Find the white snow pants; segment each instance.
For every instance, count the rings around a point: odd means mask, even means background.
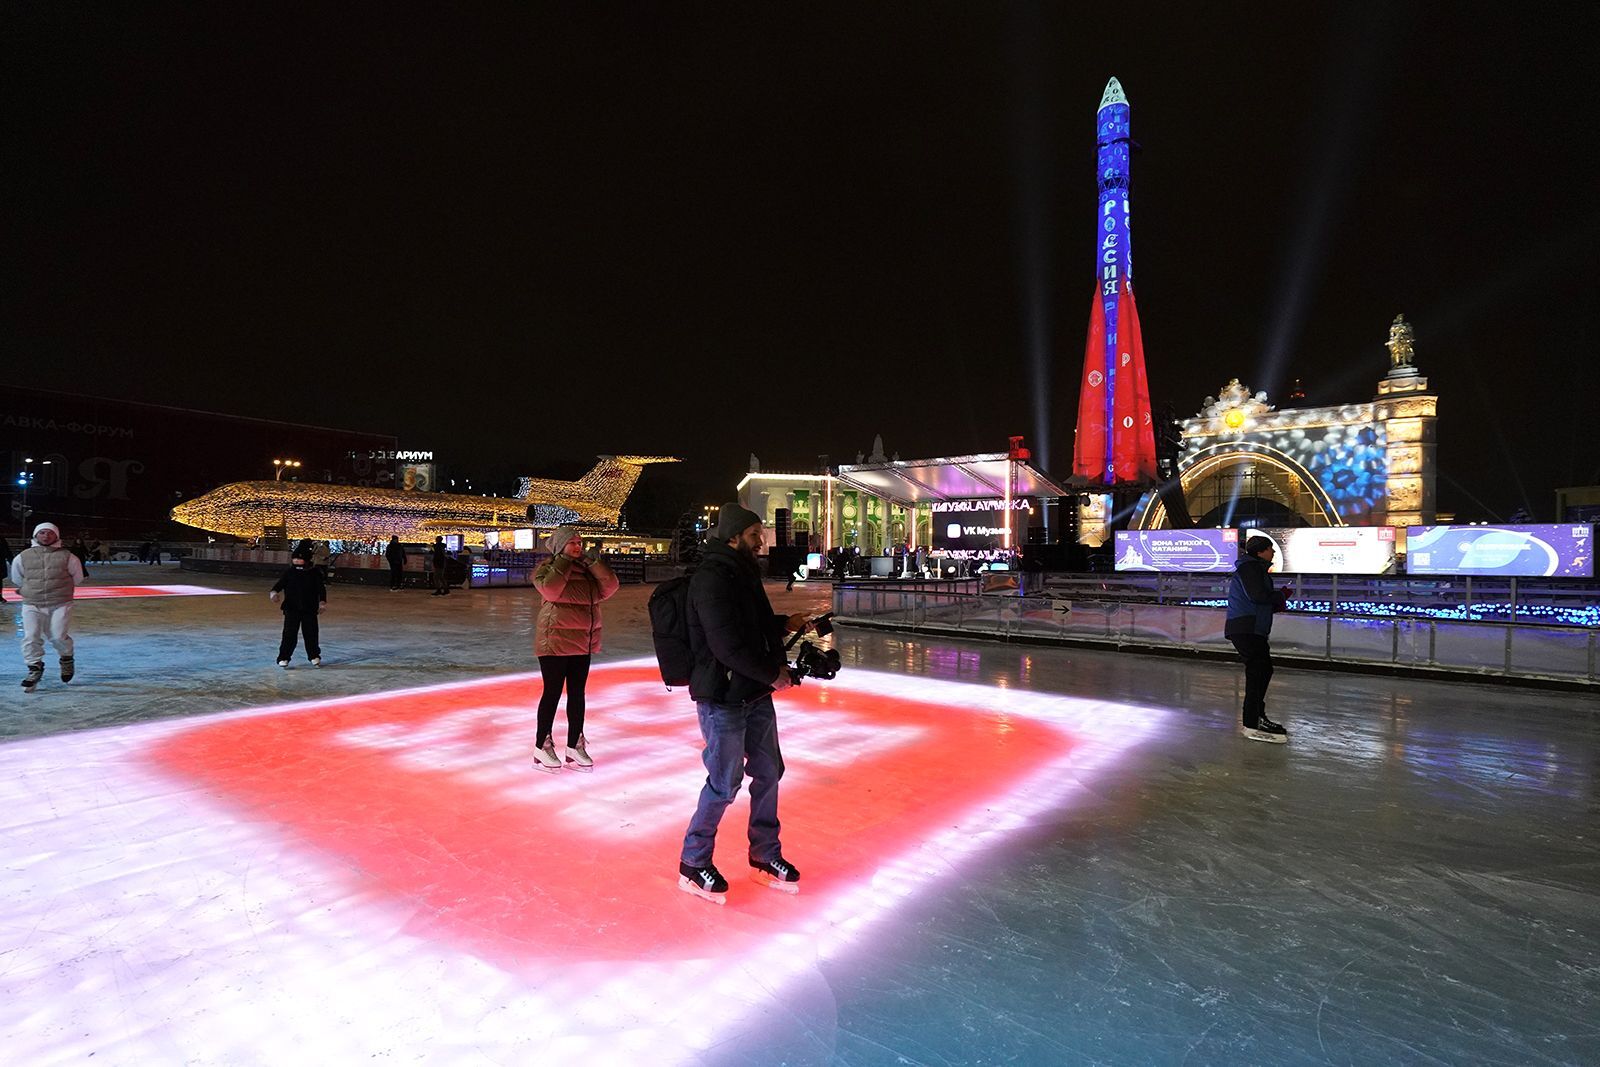
[[[43,661],[45,641],[47,636],[59,656],[68,657],[73,656],[74,643],[69,631],[73,604],[69,602],[51,607],[42,607],[29,604],[22,604],[23,631],[22,650],[25,665]]]

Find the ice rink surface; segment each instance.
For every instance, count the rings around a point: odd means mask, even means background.
[[[1241,678],[1231,664],[839,631],[844,673],[779,696],[784,852],[805,872],[800,895],[782,896],[747,880],[741,796],[724,821],[716,860],[733,885],[722,909],[675,890],[677,847],[701,778],[693,707],[651,674],[643,587],[627,587],[607,609],[607,640],[590,685],[591,775],[532,770],[532,590],[454,593],[331,587],[322,668],[273,666],[279,618],[262,581],[158,568],[93,568],[95,585],[181,585],[246,594],[124,597],[85,601],[75,613],[79,678],[66,687],[52,673],[31,697],[6,678],[1,692],[0,1047],[12,1063],[276,1063],[280,1062],[850,1064],[1442,1063],[1589,1064],[1600,1062],[1600,719],[1592,696],[1279,668],[1268,709],[1292,731],[1286,747],[1245,743],[1234,730]],[[821,610],[827,588],[768,588],[779,610]]]

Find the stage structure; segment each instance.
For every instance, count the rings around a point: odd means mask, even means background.
[[[622,507],[646,465],[679,461],[671,456],[601,456],[597,465],[577,481],[523,478],[518,498],[503,498],[306,483],[255,481],[228,484],[171,509],[174,521],[212,532],[250,538],[261,537],[269,527],[281,527],[289,539],[305,537],[326,540],[369,540],[397,535],[405,542],[430,542],[438,535],[461,534],[467,544],[482,544],[485,532],[579,524],[603,529],[616,526]]]
[[[1069,491],[1034,464],[1021,437],[1013,437],[1006,452],[912,460],[888,459],[876,454],[865,461],[815,473],[750,471],[737,486],[738,502],[764,518],[769,548],[779,543],[779,525],[788,532],[782,543],[824,553],[835,546],[858,549],[865,556],[879,555],[898,547],[927,548],[958,558],[987,558],[1004,556],[1024,545],[1029,527],[1044,525],[1044,508]]]
[[[1178,477],[1184,499],[1197,527],[1252,525],[1293,526],[1412,526],[1435,522],[1437,396],[1415,364],[1412,328],[1398,315],[1389,331],[1390,368],[1370,402],[1297,409],[1275,409],[1266,396],[1233,379],[1192,418],[1183,421]],[[1147,493],[1134,517],[1134,529],[1163,529],[1172,526],[1162,499]]]

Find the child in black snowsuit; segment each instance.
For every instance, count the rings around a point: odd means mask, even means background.
[[[321,666],[318,615],[326,604],[326,585],[321,569],[311,565],[312,546],[303,540],[294,550],[291,567],[285,571],[272,588],[269,598],[276,602],[281,598],[284,624],[277,660],[278,666],[288,669],[299,635],[303,633],[307,657],[315,668]]]

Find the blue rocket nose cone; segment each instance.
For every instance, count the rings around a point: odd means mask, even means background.
[[[1099,107],[1101,109],[1118,104],[1128,104],[1127,98],[1120,83],[1116,77],[1111,77],[1106,86]]]

